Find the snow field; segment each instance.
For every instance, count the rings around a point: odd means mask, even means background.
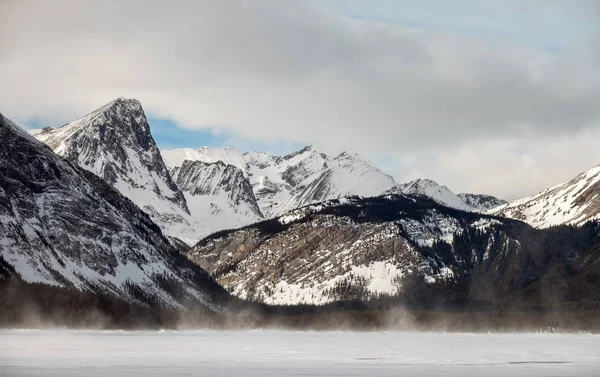
[[[549,334],[545,333],[491,334],[378,332],[197,331],[132,332],[120,331],[5,330],[0,332],[0,375],[5,376],[170,376],[174,375],[239,376],[283,376],[290,375],[319,376],[584,376],[597,376],[600,369],[600,336],[587,334]]]

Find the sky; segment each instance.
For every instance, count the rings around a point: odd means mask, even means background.
[[[569,179],[578,173],[600,163],[600,2],[593,0],[410,1],[394,0],[301,0],[297,1],[229,0],[178,1],[0,0],[0,112],[28,128],[63,124],[85,114],[118,97],[138,98],[146,111],[154,137],[161,148],[230,146],[243,150],[262,150],[279,156],[312,143],[335,155],[343,150],[358,153],[400,182],[418,178],[432,178],[456,192],[488,193],[508,200],[528,195]]]

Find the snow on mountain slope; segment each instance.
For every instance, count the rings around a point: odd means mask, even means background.
[[[441,204],[455,208],[465,210],[470,210],[471,208],[457,195],[450,190],[446,186],[441,185],[434,181],[429,179],[418,179],[410,182],[398,185],[399,191],[404,194],[425,196],[431,198]]]
[[[242,154],[231,148],[216,149],[204,148],[197,150],[182,149],[170,151],[162,151],[163,158],[171,169],[181,166],[186,159],[207,162],[221,161],[242,169],[250,182],[262,213],[266,217],[272,217],[286,212],[291,209],[316,202],[352,195],[374,196],[393,188],[396,184],[393,179],[355,155],[343,153],[333,158],[314,147],[310,146],[283,157],[274,157],[261,152],[250,152]]]
[[[174,168],[172,172],[173,179],[179,188],[184,192],[191,214],[202,226],[209,233],[224,229],[236,228],[262,220],[263,217],[249,182],[243,171],[232,165],[228,165],[221,161],[210,163],[199,161],[184,160],[182,166]]]
[[[600,164],[580,174],[568,182],[563,183],[532,196],[519,199],[492,210],[493,214],[499,215],[524,221],[537,228],[544,228],[552,226],[565,224],[580,225],[592,219],[600,219]]]
[[[27,134],[0,114],[0,255],[25,281],[72,287],[83,290],[106,294],[141,303],[174,306],[190,304],[202,304],[214,307],[219,306],[213,299],[214,295],[226,295],[218,285],[202,270],[189,262],[173,249],[156,224],[132,202],[97,176],[58,156],[48,147]],[[64,151],[68,150],[68,145],[64,144]]]
[[[227,147],[223,148],[213,148],[203,147],[197,150],[189,148],[184,148],[160,152],[167,167],[171,168],[182,166],[185,160],[200,161],[207,163],[214,163],[218,161],[221,161],[228,165],[232,165],[244,171],[246,170],[246,162],[243,156],[236,149]]]
[[[458,209],[475,212],[484,212],[507,202],[490,195],[480,194],[472,194],[462,193],[458,195],[451,191],[447,186],[441,185],[434,181],[429,179],[418,179],[413,181],[398,185],[396,189],[390,191],[391,193],[398,192],[410,195],[418,195],[428,197],[443,205]]]
[[[292,305],[300,303],[323,304],[337,299],[336,290],[340,285],[366,281],[370,294],[396,294],[398,287],[397,280],[410,271],[417,271],[421,263],[419,255],[409,242],[399,236],[399,229],[389,224],[374,224],[368,227],[358,227],[356,223],[344,218],[339,222],[333,216],[324,216],[311,220],[297,220],[304,217],[298,215],[291,229],[284,234],[272,236],[264,234],[260,226],[256,225],[216,239],[203,240],[188,253],[189,258],[200,265],[210,266],[209,271],[225,288],[238,297],[257,300],[270,304]],[[283,225],[284,219],[275,219],[278,223]]]
[[[357,156],[345,152],[323,163],[324,170],[315,178],[315,174],[306,175],[298,174],[299,182],[293,191],[291,199],[274,207],[273,214],[283,214],[292,209],[309,204],[351,195],[368,196],[374,196],[379,195],[395,184],[393,178],[374,168]]]
[[[136,100],[118,98],[87,115],[57,129],[47,128],[34,133],[35,137],[48,145],[59,155],[97,175],[114,187],[148,213],[167,236],[179,238],[189,243],[193,243],[205,234],[190,215],[184,195],[173,182],[152,136],[141,104]]]
[[[457,196],[470,208],[476,211],[480,212],[484,212],[508,203],[507,201],[500,199],[490,195],[483,194],[479,194],[459,193]]]
[[[202,240],[188,252],[188,257],[205,269],[234,295],[273,304],[325,303],[340,300],[362,300],[381,295],[395,295],[403,289],[403,277],[415,274],[429,283],[468,276],[471,297],[487,299],[523,288],[541,279],[552,264],[562,271],[573,269],[582,272],[588,262],[592,265],[600,261],[597,251],[599,228],[582,230],[580,235],[565,229],[565,234],[536,230],[524,223],[477,213],[463,211],[440,205],[429,199],[417,196],[386,195],[372,198],[350,197],[326,201],[293,210],[285,215],[240,229],[216,233]],[[582,238],[592,246],[587,249],[579,246]]]

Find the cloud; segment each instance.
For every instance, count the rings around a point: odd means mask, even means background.
[[[406,172],[412,172],[406,179],[408,180],[426,176],[443,183],[456,192],[486,193],[509,199],[527,196],[573,178],[579,172],[598,164],[600,157],[597,146],[600,139],[600,129],[575,133],[567,137],[559,136],[547,137],[539,140],[534,139],[505,138],[472,142],[466,142],[460,145],[449,145],[442,148],[435,153],[430,153],[426,150],[409,154],[396,154],[393,160],[373,161],[396,175]]]
[[[491,41],[437,30],[418,30],[395,25],[350,19],[316,7],[312,2],[222,1],[180,2],[154,1],[58,1],[0,1],[0,81],[5,89],[0,92],[2,111],[16,119],[44,119],[55,122],[71,120],[118,96],[137,97],[152,116],[170,118],[187,128],[221,128],[224,133],[264,143],[316,143],[327,148],[352,150],[374,159],[385,158],[398,164],[385,167],[401,181],[416,174],[454,181],[445,170],[449,160],[458,165],[464,190],[489,189],[483,182],[499,182],[493,193],[506,197],[539,190],[564,178],[551,168],[543,178],[523,172],[522,190],[514,190],[514,183],[498,178],[499,169],[485,169],[480,162],[506,161],[512,171],[567,163],[573,171],[600,162],[600,152],[585,151],[572,141],[574,135],[594,135],[600,126],[600,64],[589,40],[554,54],[499,39]],[[572,149],[569,153],[553,154],[551,148],[564,142]]]

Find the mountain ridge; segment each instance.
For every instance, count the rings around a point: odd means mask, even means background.
[[[12,122],[0,114],[0,256],[25,281],[75,288],[79,290],[115,297],[144,305],[178,307],[200,305],[217,311],[219,307],[216,297],[227,297],[222,288],[199,267],[191,264],[175,250],[149,216],[100,177],[55,154],[51,148],[27,134]]]
[[[442,204],[459,209],[482,212],[506,202],[492,196],[483,194],[455,194],[445,186],[429,179],[420,179],[399,185],[392,177],[373,166],[356,154],[341,152],[333,158],[311,144],[299,150],[283,156],[272,156],[264,152],[255,151],[242,153],[231,147],[217,148],[203,147],[199,149],[183,148],[161,151],[164,160],[171,170],[181,165],[186,160],[202,161],[208,163],[219,161],[233,165],[242,170],[251,182],[255,194],[265,218],[280,216],[293,209],[321,201],[340,198],[348,195],[375,196],[387,193],[401,193],[421,195],[430,197]]]
[[[174,181],[184,194],[193,216],[205,229],[207,234],[222,229],[235,228],[259,221],[264,219],[249,181],[243,171],[232,165],[219,161],[209,163],[200,161],[185,160],[181,167],[176,167],[170,171]]]
[[[593,272],[600,264],[600,229],[598,223],[582,228],[563,227],[552,230],[537,230],[519,221],[446,207],[430,199],[419,196],[389,194],[370,198],[352,197],[332,200],[299,208],[285,215],[239,229],[218,232],[202,240],[188,252],[188,257],[210,272],[212,276],[234,295],[271,304],[323,304],[340,300],[364,299],[397,295],[405,289],[404,280],[422,279],[425,284],[457,284],[467,289],[461,293],[470,299],[486,299],[529,287],[541,285],[548,295],[559,295],[560,286],[550,283]]]
[[[182,164],[186,159],[207,162],[222,161],[237,167],[244,172],[250,181],[261,210],[265,217],[270,217],[284,213],[289,210],[307,204],[348,195],[376,195],[395,186],[395,180],[358,157],[344,152],[332,158],[314,146],[307,147],[284,156],[272,156],[262,152],[250,152],[242,153],[232,148],[202,148],[195,150],[187,148],[168,151],[162,151],[163,158],[171,170]]]
[[[387,193],[402,193],[429,197],[441,204],[468,211],[496,213],[526,221],[537,227],[551,226],[566,223],[579,223],[600,213],[600,205],[596,204],[595,189],[580,197],[581,204],[573,203],[566,196],[561,196],[561,201],[570,203],[570,209],[559,203],[550,191],[559,189],[551,188],[538,194],[509,203],[486,194],[453,193],[449,188],[430,179],[420,179],[400,184],[358,155],[344,152],[332,157],[313,145],[283,156],[272,156],[263,152],[241,152],[231,147],[190,149],[159,150],[154,141],[141,104],[136,100],[119,98],[80,118],[57,129],[46,128],[35,132],[36,138],[45,142],[60,155],[99,175],[150,214],[176,245],[176,238],[190,245],[219,227],[232,228],[243,226],[262,219],[280,216],[291,210],[310,204],[351,195],[375,196]],[[228,197],[232,189],[228,180],[237,173],[221,169],[223,188],[202,194],[196,189],[194,194],[181,189],[171,175],[187,160],[213,164],[220,161],[239,170],[243,176],[232,180],[244,186],[245,200],[239,200]],[[584,207],[586,213],[579,221],[565,212],[578,212],[575,206]],[[194,214],[188,207],[188,201],[194,201]],[[201,165],[195,169],[214,169],[209,165]],[[209,215],[219,216],[219,221],[210,221]],[[199,179],[203,174],[196,171],[193,175]],[[247,182],[252,189],[247,191]]]
[[[120,97],[76,120],[56,129],[45,129],[33,135],[39,140],[47,144],[59,155],[99,176],[147,212],[168,236],[192,242],[203,235],[197,231],[198,226],[190,215],[184,195],[174,183],[163,161],[158,148],[151,134],[150,128],[142,107],[138,100]]]
[[[490,213],[524,221],[538,228],[545,228],[562,224],[580,225],[588,221],[600,218],[600,165],[597,165],[579,174],[570,180],[549,188],[534,195],[518,199],[502,206],[491,210]]]

